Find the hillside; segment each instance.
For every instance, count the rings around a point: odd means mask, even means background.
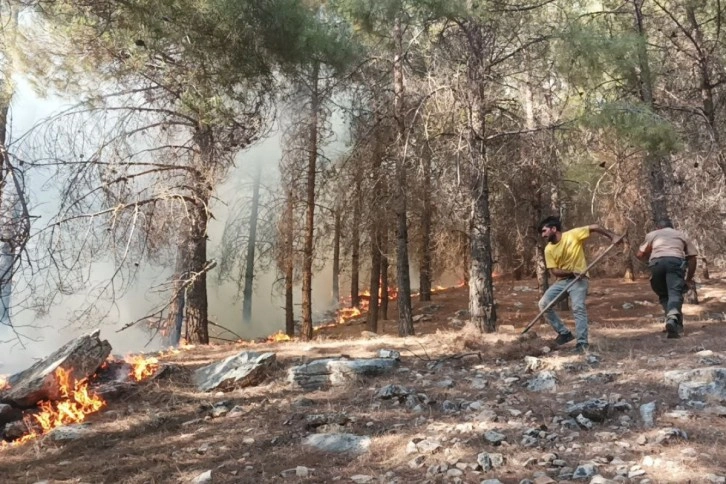
[[[415,303],[414,315],[427,315],[416,326],[418,336],[402,339],[390,335],[396,331],[393,320],[383,324],[381,336],[360,337],[363,319],[321,329],[313,342],[246,343],[192,348],[160,356],[166,372],[109,401],[107,407],[89,418],[91,433],[69,442],[55,442],[48,438],[1,451],[0,474],[4,483],[140,483],[195,482],[234,483],[279,482],[464,482],[468,483],[571,482],[726,482],[726,406],[726,368],[726,352],[722,346],[726,336],[726,279],[721,275],[700,285],[701,305],[686,307],[686,336],[678,340],[665,340],[657,305],[645,278],[631,284],[612,279],[593,279],[589,299],[592,352],[588,355],[574,355],[571,344],[553,352],[551,340],[554,335],[547,325],[537,325],[533,338],[519,339],[521,330],[535,313],[537,294],[533,281],[498,281],[500,333],[481,336],[464,323],[461,311],[467,308],[466,288],[447,289],[436,294],[432,303]],[[355,379],[346,385],[306,392],[292,387],[286,376],[290,367],[322,357],[370,358],[383,349],[400,351],[400,362],[390,374]],[[276,353],[276,364],[261,384],[224,393],[200,393],[191,382],[193,369],[245,350]],[[352,441],[360,452],[323,453],[304,444],[305,439],[314,434],[352,434],[364,440]],[[698,385],[696,377],[665,372],[706,368],[698,377],[709,385]],[[577,411],[573,405],[595,399],[601,400]],[[647,424],[650,402],[655,402],[652,425]]]

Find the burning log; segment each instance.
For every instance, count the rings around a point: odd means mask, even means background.
[[[30,408],[42,401],[56,401],[62,397],[62,389],[55,371],[59,369],[66,373],[72,372],[75,379],[79,381],[87,379],[95,373],[111,353],[111,345],[105,340],[100,340],[98,329],[92,333],[80,337],[71,341],[47,357],[39,361],[26,370],[9,377],[7,381],[9,388],[0,393],[0,402],[9,404],[18,408]]]

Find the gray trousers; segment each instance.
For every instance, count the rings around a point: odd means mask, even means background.
[[[571,301],[571,308],[575,322],[576,335],[578,343],[588,343],[588,318],[585,304],[589,283],[586,277],[579,280],[567,291]],[[562,294],[566,286],[571,283],[573,278],[559,280],[549,287],[545,293],[539,301],[539,307],[541,311],[552,301]],[[553,308],[551,308],[544,313],[545,318],[558,334],[566,334],[570,331],[564,324]]]

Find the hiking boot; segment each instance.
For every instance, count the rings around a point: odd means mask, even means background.
[[[575,347],[573,351],[578,354],[583,354],[588,352],[589,350],[589,344],[587,343],[578,342]]]
[[[558,346],[563,345],[575,339],[571,332],[568,332],[564,334],[558,334],[557,338],[555,339],[554,344]]]
[[[667,334],[667,339],[675,339],[680,337],[677,319],[671,318],[666,319],[665,329]]]

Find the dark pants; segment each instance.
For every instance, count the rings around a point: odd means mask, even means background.
[[[679,324],[683,325],[682,310],[684,295],[686,288],[685,280],[686,260],[674,257],[663,257],[654,259],[649,262],[649,267],[651,271],[651,277],[650,281],[652,289],[658,296],[661,304],[666,314],[677,311]]]

